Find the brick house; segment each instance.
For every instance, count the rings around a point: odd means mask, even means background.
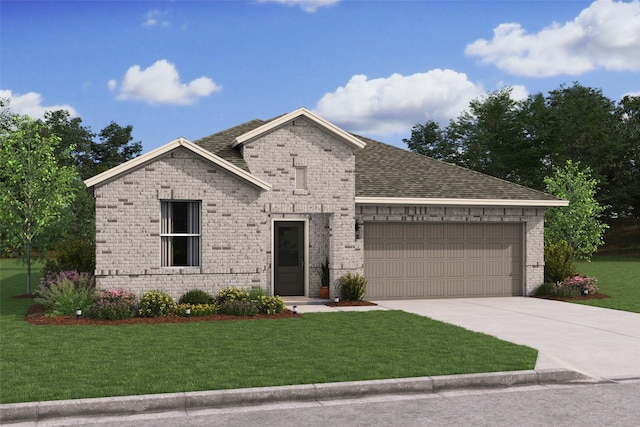
[[[514,295],[529,295],[543,280],[543,209],[568,204],[549,195],[346,132],[303,108],[289,113],[267,121],[255,120],[192,142],[181,138],[85,181],[96,200],[96,278],[100,288],[123,287],[137,293],[152,289],[164,289],[176,297],[190,289],[201,289],[213,294],[226,286],[260,286],[275,295],[318,297],[320,285],[319,265],[328,259],[332,295],[337,295],[336,280],[348,271],[364,273],[369,282],[367,298],[411,298]]]

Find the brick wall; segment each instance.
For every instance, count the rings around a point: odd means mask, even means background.
[[[525,294],[530,295],[544,281],[544,208],[512,208],[490,207],[429,207],[407,206],[381,206],[359,205],[356,208],[356,217],[366,225],[366,221],[372,221],[381,222],[386,221],[407,222],[411,221],[430,222],[485,222],[490,223],[513,222],[523,223],[525,230],[524,252]]]

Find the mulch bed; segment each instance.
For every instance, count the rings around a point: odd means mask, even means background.
[[[92,319],[85,317],[78,319],[74,316],[45,316],[45,307],[40,304],[30,306],[24,320],[30,323],[37,325],[55,325],[59,326],[78,325],[112,325],[110,326],[137,324],[179,323],[192,322],[215,321],[242,320],[255,320],[293,318],[301,316],[287,309],[281,313],[273,315],[237,316],[215,314],[217,315],[195,316],[186,317],[180,316],[172,316],[148,318],[137,318],[118,320],[104,320]]]
[[[350,306],[376,306],[377,304],[367,301],[341,301],[337,303],[333,302],[327,303],[326,305],[331,307]]]
[[[597,293],[597,294],[585,296],[571,297],[547,296],[542,295],[538,296],[533,296],[537,298],[561,301],[571,301],[592,300],[596,300],[610,298],[610,296],[601,293]]]

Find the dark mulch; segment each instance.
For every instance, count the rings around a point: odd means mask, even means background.
[[[586,300],[596,300],[610,298],[610,296],[601,293],[597,293],[597,294],[585,296],[571,297],[550,296],[540,295],[534,296],[537,298],[562,301]]]
[[[115,326],[119,325],[142,324],[174,323],[235,320],[253,320],[276,319],[292,318],[301,316],[287,309],[282,313],[274,315],[236,316],[218,314],[214,315],[182,317],[183,316],[172,316],[148,318],[137,318],[109,321],[111,320],[102,320],[92,319],[85,317],[78,319],[74,316],[45,316],[45,308],[40,303],[30,306],[24,320],[30,323],[37,325],[109,325]]]
[[[30,293],[32,294],[23,294],[14,296],[11,298],[20,299],[33,299],[37,297],[38,296],[34,293]]]
[[[326,305],[331,307],[344,306],[376,306],[377,304],[367,301],[341,301],[337,303],[333,302],[327,303]]]

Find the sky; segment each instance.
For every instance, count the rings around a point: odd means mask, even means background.
[[[345,130],[404,148],[414,125],[433,119],[444,126],[463,112],[472,101],[509,85],[516,100],[538,92],[544,94],[574,82],[601,90],[610,100],[619,101],[626,95],[640,95],[640,1],[544,1],[258,0],[240,1],[24,1],[0,0],[0,97],[9,98],[12,112],[41,118],[46,110],[65,109],[96,133],[113,121],[122,126],[133,125],[133,140],[142,142],[144,153],[182,136],[191,141],[257,118],[266,120],[303,106]]]

